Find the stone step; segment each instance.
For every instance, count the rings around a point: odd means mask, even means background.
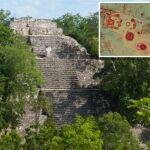
[[[79,83],[76,72],[76,60],[69,59],[71,60],[65,59],[51,59],[51,60],[44,58],[46,59],[38,59],[38,65],[43,74],[45,80],[45,84],[42,86],[49,89],[56,89],[54,88],[60,89],[62,88],[67,89],[74,88],[72,89],[79,88]]]
[[[79,114],[83,116],[92,115],[96,115],[96,107],[95,102],[98,101],[100,102],[101,113],[102,113],[108,110],[109,108],[108,100],[105,100],[98,89],[93,90],[91,89],[82,89],[80,90],[55,90],[47,91],[47,95],[49,99],[49,100],[52,104],[53,108],[53,112],[52,117],[53,117],[55,121],[57,126],[61,125],[63,123],[68,123],[74,119],[75,114]]]

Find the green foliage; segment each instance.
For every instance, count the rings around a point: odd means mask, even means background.
[[[146,143],[146,144],[148,148],[148,150],[150,150],[150,141],[149,141],[147,142]]]
[[[91,55],[97,58],[98,56],[98,13],[95,13],[87,17],[82,17],[78,14],[76,15],[72,15],[68,13],[59,18],[54,20],[56,23],[57,21],[58,26],[62,28],[64,32],[65,35],[70,36],[74,38],[82,45],[86,48]]]
[[[69,150],[101,150],[102,148],[102,143],[103,143],[101,138],[101,134],[99,130],[93,117],[89,117],[85,119],[79,116],[78,115],[75,119],[74,123],[73,123],[70,125],[64,125],[61,127],[59,136],[55,136],[53,140],[53,143],[54,141],[56,146],[57,144],[57,148],[60,145],[62,149]]]
[[[149,124],[150,126],[150,98],[143,98],[139,100],[131,100],[129,105],[128,108],[137,108],[138,109],[136,113],[137,115],[137,119],[143,122],[147,125]]]
[[[14,130],[13,129],[10,133],[4,134],[0,137],[0,150],[20,150],[22,146],[21,144],[22,140],[18,133]]]
[[[25,135],[26,142],[24,146],[26,150],[30,149],[35,150],[39,149],[42,150],[92,150],[101,150],[102,148],[102,143],[101,134],[96,124],[95,120],[91,117],[84,119],[82,117],[78,116],[75,119],[74,123],[73,123],[70,125],[64,125],[59,129],[56,130],[52,122],[48,122],[45,124],[40,126],[38,132],[35,131],[37,131],[35,127],[33,128],[28,129],[27,132],[26,137]]]
[[[71,36],[75,38],[76,34],[76,29],[79,28],[83,18],[78,14],[76,15],[72,15],[68,13],[59,18],[53,21],[56,21],[58,24],[58,26],[62,27],[65,34],[69,36]]]
[[[6,46],[11,45],[15,42],[15,37],[13,33],[12,32],[12,31],[9,27],[5,26],[2,24],[0,24],[0,46],[5,46],[8,45]]]
[[[37,126],[33,126],[27,129],[26,128],[25,142],[24,146],[24,150],[31,150],[29,149],[36,150],[56,150],[54,149],[53,149],[52,140],[57,133],[53,122],[52,120],[47,120],[44,124],[44,125]],[[37,129],[38,127],[38,131]]]
[[[40,90],[38,97],[37,105],[36,108],[38,112],[41,108],[49,117],[51,114],[52,110],[52,106],[48,99],[46,95],[46,93],[45,93],[41,91]]]
[[[8,23],[10,20],[10,12],[8,11],[6,11],[2,9],[0,9],[0,24],[8,24]]]
[[[138,142],[134,136],[132,134],[130,130],[130,126],[126,119],[121,116],[120,114],[115,112],[116,113],[109,112],[109,113],[104,115],[103,117],[99,118],[99,127],[102,132],[102,136],[104,141],[103,150],[139,150],[139,147]]]
[[[35,92],[37,86],[39,86],[42,82],[41,74],[40,73],[37,68],[36,63],[34,56],[30,51],[26,43],[22,38],[15,35],[14,35],[12,31],[6,27],[2,25],[0,25],[0,86],[0,131],[2,128],[6,128],[9,126],[15,127],[18,123],[20,118],[24,112],[24,105],[27,98],[32,98]]]
[[[101,92],[105,92],[108,96],[109,95],[112,100],[112,104],[110,105],[114,106],[114,110],[119,112],[124,115],[129,119],[132,119],[134,112],[134,110],[132,114],[131,110],[127,109],[128,103],[131,99],[139,99],[143,97],[149,97],[150,95],[150,63],[149,59],[144,59],[140,58],[127,59],[120,58],[116,59],[105,59],[105,66],[102,71],[98,74],[98,76],[101,80],[100,85]]]

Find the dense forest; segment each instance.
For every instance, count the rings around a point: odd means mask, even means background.
[[[139,58],[129,59],[118,58],[114,59],[105,59],[105,66],[100,73],[95,74],[94,78],[99,78],[100,80],[99,87],[101,92],[110,98],[111,107],[111,111],[101,116],[96,117],[90,116],[84,118],[78,115],[75,118],[71,124],[65,124],[58,128],[57,129],[51,117],[48,118],[43,125],[39,124],[38,118],[35,124],[25,130],[25,136],[21,135],[16,129],[20,122],[20,120],[25,112],[25,105],[29,103],[38,116],[39,110],[43,109],[49,116],[52,111],[51,104],[48,103],[45,93],[40,93],[38,99],[34,96],[36,93],[36,88],[42,84],[43,80],[41,73],[37,68],[35,56],[31,53],[26,41],[24,38],[17,35],[8,27],[9,21],[11,20],[9,11],[0,10],[0,133],[0,150],[103,150],[141,150],[139,140],[135,137],[131,131],[132,126],[136,124],[146,127],[150,127],[150,59],[143,59]],[[87,48],[88,52],[94,57],[96,57],[98,48],[98,13],[89,15],[88,17],[82,17],[78,14],[76,15],[67,14],[57,19],[53,20],[57,22],[59,26],[63,28],[65,34],[74,37],[80,43]],[[150,141],[145,142],[150,150]]]

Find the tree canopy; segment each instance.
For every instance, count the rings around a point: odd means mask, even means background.
[[[137,109],[136,114],[136,116],[137,114],[136,119],[142,123],[143,123],[147,126],[150,126],[150,98],[143,98],[139,100],[131,100],[129,104],[128,108],[135,108]]]
[[[102,136],[104,141],[103,150],[139,150],[139,147],[138,140],[133,136],[131,131],[130,130],[131,127],[130,126],[127,120],[118,113],[117,112],[111,113],[113,112],[110,112],[99,118],[99,122],[98,122],[100,130],[102,131]]]
[[[70,36],[74,38],[83,46],[87,49],[88,53],[92,56],[97,58],[98,56],[98,13],[95,13],[90,15],[86,17],[81,17],[78,13],[77,15],[73,15],[68,13],[57,19],[52,20],[55,21],[58,25],[60,27],[63,29],[65,35]]]
[[[27,131],[26,138],[25,136],[26,142],[24,146],[26,150],[30,149],[35,150],[39,149],[43,150],[47,149],[48,150],[89,150],[102,150],[102,147],[103,141],[101,137],[101,133],[93,117],[87,117],[85,120],[84,118],[80,116],[76,116],[73,123],[69,125],[64,125],[60,128],[56,129],[52,123],[53,122],[49,121],[39,127],[39,132],[35,132],[34,128],[29,128]]]
[[[126,117],[131,119],[133,114],[132,111],[127,108],[128,104],[131,99],[139,99],[145,97],[149,97],[150,95],[150,67],[150,63],[149,59],[141,58],[131,58],[133,59],[126,58],[128,59],[121,58],[115,59],[105,59],[105,65],[101,72],[100,73],[96,75],[100,78],[100,90],[109,96],[112,102],[111,105],[113,110],[115,111],[119,111],[122,115],[126,115]]]
[[[0,24],[0,86],[0,129],[5,128],[11,126],[15,127],[19,121],[19,119],[24,112],[24,104],[28,96],[28,99],[33,96],[37,86],[39,86],[42,82],[42,78],[40,73],[36,65],[36,61],[33,54],[31,52],[24,39],[14,34],[13,31],[6,26],[2,24]]]
[[[22,139],[20,135],[14,130],[10,131],[12,132],[6,134],[2,134],[0,140],[0,150],[18,150],[22,149],[22,145],[21,142],[22,144]]]
[[[11,18],[10,17],[10,12],[8,11],[6,11],[2,9],[0,9],[0,24],[8,24]]]

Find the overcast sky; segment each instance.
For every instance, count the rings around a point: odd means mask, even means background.
[[[117,1],[128,2],[126,1],[133,2],[137,1],[135,2],[141,1],[141,2],[145,1],[150,2],[150,0],[0,0],[0,9],[2,9],[9,10],[11,13],[13,17],[17,17],[18,18],[20,17],[31,16],[35,18],[51,18],[49,19],[57,18],[63,15],[68,12],[74,14],[78,13],[83,16],[85,16],[89,15],[89,13],[97,12],[98,10],[98,3],[99,1],[104,2],[110,2]]]
[[[31,16],[35,18],[55,18],[59,17],[68,12],[74,14],[78,13],[83,16],[86,16],[90,14],[88,13],[92,13],[98,11],[98,4],[99,0],[0,0],[0,9],[2,9],[9,10],[13,16],[18,18],[19,17]]]

